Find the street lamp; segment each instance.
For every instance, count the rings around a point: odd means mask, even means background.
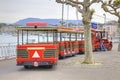
[[[104,21],[103,30],[106,31],[105,25],[106,21],[106,14],[103,14],[104,18]]]
[[[69,5],[67,5],[67,22],[66,20],[67,24],[67,28],[68,26],[69,22],[68,24],[69,14]]]
[[[104,18],[104,26],[105,28],[106,18],[106,14],[103,14]]]
[[[107,37],[108,40],[108,30],[106,30],[106,14],[102,14],[104,15],[104,31],[106,32],[105,36]]]
[[[63,23],[64,15],[64,3],[62,3],[62,20],[61,24],[63,27]],[[65,0],[63,0],[63,1],[64,1]]]

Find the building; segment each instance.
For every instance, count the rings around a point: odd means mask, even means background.
[[[104,30],[109,33],[107,34],[112,37],[113,37],[117,36],[118,32],[117,34],[118,23],[115,21],[109,21],[109,22],[104,24],[103,26],[103,30]]]

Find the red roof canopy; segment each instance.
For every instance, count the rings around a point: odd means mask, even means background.
[[[27,21],[26,26],[47,26],[47,23],[45,22],[28,22]]]

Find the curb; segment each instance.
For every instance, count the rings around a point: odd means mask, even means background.
[[[13,57],[8,57],[0,58],[0,61],[4,61],[14,59],[17,57],[15,56]]]

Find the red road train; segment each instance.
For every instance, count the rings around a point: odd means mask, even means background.
[[[44,65],[51,67],[54,65],[56,65],[59,58],[64,58],[67,56],[73,56],[79,53],[83,53],[84,51],[84,30],[80,29],[71,28],[61,27],[51,27],[47,26],[47,23],[35,22],[30,22],[26,24],[26,27],[18,27],[17,29],[17,33],[18,37],[17,38],[18,42],[17,49],[17,65],[24,66],[25,68],[29,68],[31,66],[37,67],[40,66],[46,66]],[[101,31],[91,30],[92,32],[92,38],[93,50],[102,50],[103,46],[105,50],[111,50],[112,48],[112,42],[108,41],[108,39],[102,38],[106,36],[106,35],[104,31]]]

